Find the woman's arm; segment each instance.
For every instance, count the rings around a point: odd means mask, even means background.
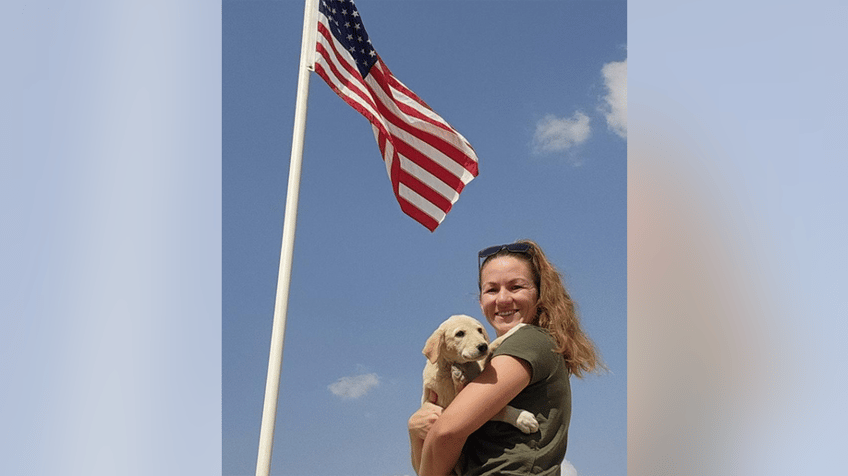
[[[528,363],[520,359],[506,355],[501,355],[493,358],[480,375],[460,392],[452,403],[446,408],[427,434],[422,450],[419,476],[442,476],[450,474],[458,459],[462,448],[468,436],[501,410],[529,384],[531,377],[531,370]]]
[[[430,402],[427,402],[409,418],[408,424],[411,452],[411,459],[413,468],[417,475],[419,472],[421,454],[425,438],[432,426],[438,419],[442,412],[442,407]]]

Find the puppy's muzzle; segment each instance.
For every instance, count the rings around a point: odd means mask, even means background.
[[[462,357],[468,361],[475,360],[479,360],[485,357],[487,354],[489,347],[488,343],[481,343],[474,347],[469,347],[461,353]]]

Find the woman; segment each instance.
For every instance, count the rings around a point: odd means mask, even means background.
[[[514,243],[486,248],[478,254],[480,302],[482,312],[499,337],[520,323],[527,324],[505,339],[479,377],[467,385],[446,409],[426,404],[411,417],[408,423],[414,468],[420,476],[446,475],[451,473],[462,451],[465,457],[462,475],[529,474],[558,475],[565,455],[571,409],[570,374],[580,377],[602,366],[593,344],[580,327],[574,304],[563,285],[561,276],[533,241],[525,240]],[[538,432],[527,435],[507,424],[488,420],[508,404],[532,412],[541,425]]]

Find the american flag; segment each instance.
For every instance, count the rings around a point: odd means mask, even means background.
[[[317,24],[315,70],[342,99],[368,119],[371,124],[397,199],[402,211],[432,231],[439,225],[458,198],[465,185],[478,175],[478,159],[473,149],[464,137],[455,130],[416,95],[393,76],[374,49],[352,0],[320,0]]]

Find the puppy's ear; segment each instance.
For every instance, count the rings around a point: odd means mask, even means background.
[[[435,363],[439,358],[442,345],[444,341],[444,329],[439,328],[430,336],[426,342],[422,353],[426,356],[430,363]]]

